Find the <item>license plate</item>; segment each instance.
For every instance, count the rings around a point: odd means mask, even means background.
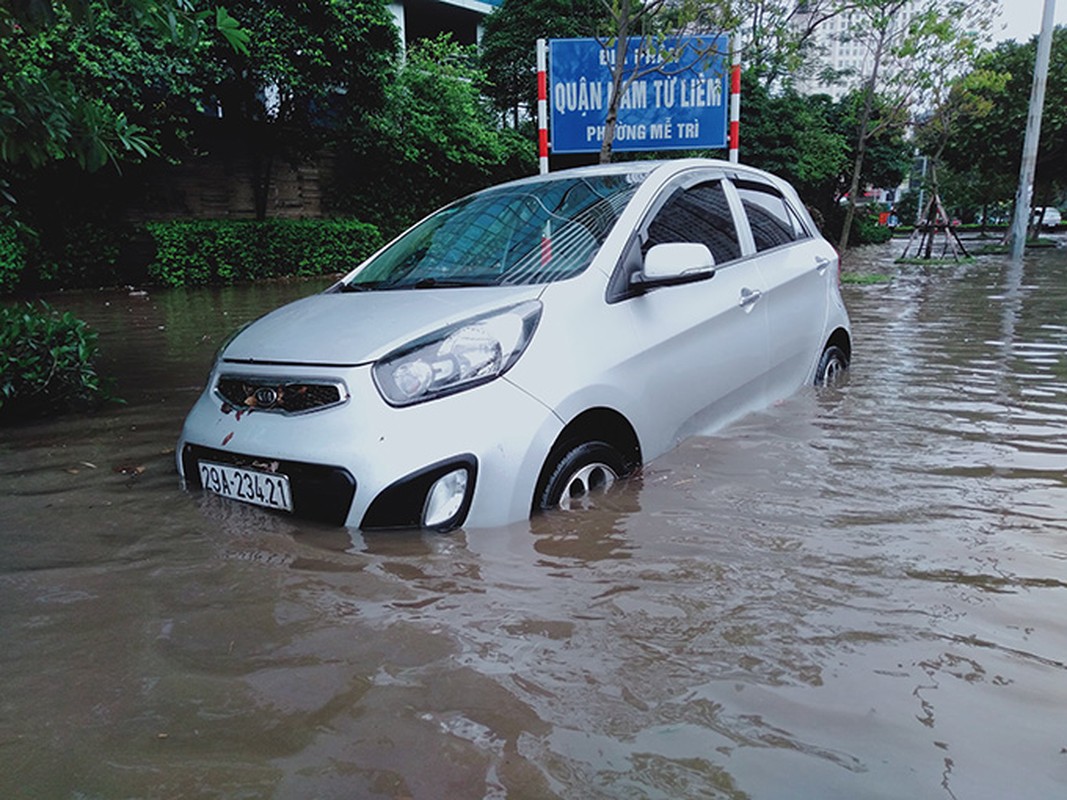
[[[292,512],[292,502],[288,477],[282,474],[252,470],[201,460],[198,465],[202,488],[225,497],[270,508]]]

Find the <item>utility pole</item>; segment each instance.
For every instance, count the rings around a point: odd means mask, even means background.
[[[1011,236],[1012,241],[1011,256],[1013,261],[1021,261],[1024,251],[1030,214],[1036,168],[1037,153],[1040,141],[1040,130],[1054,24],[1055,0],[1045,0],[1041,31],[1038,44],[1024,145]]]
[[[920,155],[918,149],[916,149],[916,154],[921,166],[919,174],[919,194],[915,223],[916,227],[922,223],[926,207],[925,202],[925,183],[927,175],[928,159],[926,155]]]

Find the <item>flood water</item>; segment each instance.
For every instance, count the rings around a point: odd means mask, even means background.
[[[0,431],[0,798],[576,798],[959,798],[1062,798],[1067,785],[1067,249],[1028,254],[1022,270],[995,256],[956,266],[895,266],[896,244],[852,256],[853,269],[893,274],[891,283],[845,286],[855,337],[853,370],[839,390],[808,391],[663,457],[588,515],[552,514],[502,529],[374,535],[323,527],[180,491],[173,463],[174,440],[220,342],[230,328],[316,285],[284,284],[219,291],[65,294],[51,301],[88,319],[101,333],[104,371],[116,376],[126,406]]]

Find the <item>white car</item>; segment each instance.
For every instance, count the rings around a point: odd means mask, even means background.
[[[759,170],[720,161],[689,159],[588,167],[515,181],[461,199],[421,221],[327,290],[273,311],[236,334],[220,351],[205,390],[187,417],[176,453],[185,487],[329,522],[364,528],[495,526],[522,520],[536,510],[577,504],[695,434],[709,432],[809,385],[833,381],[852,355],[849,319],[839,291],[838,260],[789,184]]]
[[[1054,228],[1060,225],[1062,221],[1062,216],[1060,210],[1055,207],[1045,207],[1044,209],[1038,208],[1034,210],[1034,215],[1039,218],[1043,227]]]

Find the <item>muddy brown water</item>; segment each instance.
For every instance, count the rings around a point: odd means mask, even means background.
[[[854,254],[853,269],[893,274],[892,283],[844,287],[856,334],[854,370],[839,390],[801,393],[712,436],[689,440],[586,515],[553,514],[502,529],[373,535],[317,526],[179,490],[172,457],[176,435],[219,343],[233,326],[316,286],[296,283],[216,291],[65,294],[51,299],[93,323],[127,406],[0,431],[0,798],[1061,798],[1067,787],[1067,249],[1029,254],[1021,270],[994,256],[958,266],[893,266],[894,246]]]

